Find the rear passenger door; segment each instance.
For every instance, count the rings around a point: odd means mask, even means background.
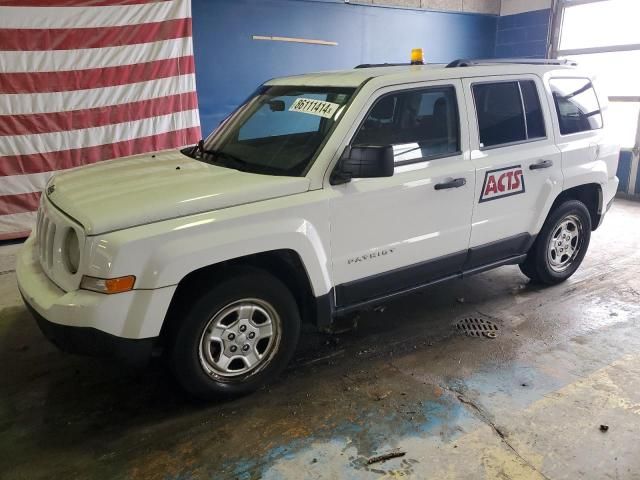
[[[550,108],[541,79],[533,75],[494,77],[465,79],[464,83],[468,104],[474,106],[468,110],[471,136],[471,158],[476,170],[476,186],[470,244],[470,253],[465,270],[470,269],[525,253],[539,230],[553,201],[562,189],[562,173],[560,152],[554,141]]]

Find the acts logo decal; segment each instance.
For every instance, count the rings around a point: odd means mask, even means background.
[[[480,203],[519,194],[525,193],[525,183],[522,169],[520,165],[487,171],[485,177],[481,195],[479,201]]]

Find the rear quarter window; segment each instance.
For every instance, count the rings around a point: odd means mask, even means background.
[[[569,78],[559,79],[550,79],[550,85],[559,122],[560,134],[565,135],[599,129],[603,126],[602,114],[597,96],[590,80],[581,78]]]

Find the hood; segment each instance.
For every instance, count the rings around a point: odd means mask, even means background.
[[[51,202],[68,215],[81,223],[90,236],[106,232],[183,216],[305,192],[310,187],[307,178],[263,175],[248,173],[212,165],[189,158],[176,150],[141,155],[103,162],[56,175],[48,186],[47,191],[53,190],[48,196]]]

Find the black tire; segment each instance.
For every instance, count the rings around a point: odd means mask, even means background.
[[[299,339],[301,321],[297,303],[288,288],[276,278],[262,270],[250,268],[235,270],[225,279],[197,298],[193,304],[185,307],[187,311],[176,333],[169,357],[171,367],[179,384],[191,395],[204,400],[234,397],[250,393],[275,379],[285,368],[293,355]],[[241,300],[244,302],[257,301],[269,306],[273,316],[279,319],[278,343],[272,349],[269,360],[255,370],[229,377],[221,376],[207,359],[206,349],[201,343],[205,331],[216,318],[222,318],[227,307],[233,309]],[[209,349],[228,352],[230,342],[209,343]],[[237,333],[244,336],[242,341],[250,342],[247,335]],[[259,340],[253,340],[255,348],[258,349]],[[241,353],[236,345],[236,355]],[[208,358],[213,359],[215,355],[211,353]],[[220,329],[230,327],[223,325]],[[274,336],[278,329],[274,328]]]
[[[542,228],[530,250],[525,261],[520,266],[520,270],[533,281],[548,285],[558,284],[568,279],[579,267],[588,249],[592,227],[589,211],[582,202],[575,200],[569,200],[559,205],[550,212]],[[563,253],[549,253],[551,239],[562,241],[562,233],[556,237],[562,224],[566,221],[578,227],[580,231],[574,245],[572,240],[568,242],[575,251],[570,255]],[[565,265],[559,265],[566,255]],[[566,252],[566,243],[560,247]]]

